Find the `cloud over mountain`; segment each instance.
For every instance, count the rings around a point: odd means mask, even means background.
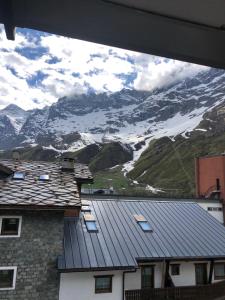
[[[109,93],[118,91],[124,88],[134,88],[138,90],[150,90],[170,84],[186,77],[190,77],[197,73],[206,69],[205,67],[125,50],[96,44],[49,34],[25,29],[17,29],[16,41],[8,41],[5,37],[4,32],[0,26],[0,109],[11,103],[19,105],[25,109],[29,109],[38,107],[41,108],[56,102],[58,98],[69,95],[94,92],[97,93],[105,92]]]

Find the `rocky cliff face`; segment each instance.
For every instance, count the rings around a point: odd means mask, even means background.
[[[52,106],[30,111],[24,111],[15,105],[11,105],[0,111],[0,150],[10,149],[14,147],[40,146],[58,151],[76,151],[88,145],[100,143],[118,142],[131,145],[135,153],[143,150],[151,139],[155,137],[168,136],[173,137],[179,134],[186,135],[196,127],[202,119],[203,114],[224,101],[225,97],[225,74],[224,70],[210,69],[191,78],[161,89],[157,89],[151,92],[131,90],[124,90],[111,94],[92,94],[68,96],[60,99]]]

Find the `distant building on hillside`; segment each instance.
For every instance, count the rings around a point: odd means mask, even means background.
[[[206,198],[214,198],[224,200],[225,198],[225,154],[220,154],[222,155],[201,157],[196,159],[196,196],[199,198],[203,197]]]
[[[224,209],[225,201],[225,157],[224,153],[219,155],[202,157],[196,158],[195,169],[196,167],[196,194],[197,198],[212,199],[216,199],[220,201],[223,209],[223,214],[225,217],[225,207]]]

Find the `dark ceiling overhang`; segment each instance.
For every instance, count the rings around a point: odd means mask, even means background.
[[[0,23],[4,23],[6,34],[8,39],[14,39],[14,27],[24,27],[84,40],[122,48],[181,60],[204,65],[221,68],[225,68],[225,1],[221,0],[191,0],[187,1],[177,0],[76,0],[40,0],[36,1],[26,0],[0,0]]]

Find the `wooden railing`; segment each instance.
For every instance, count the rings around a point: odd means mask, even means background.
[[[221,281],[221,282],[213,284],[206,285],[192,286],[188,286],[169,288],[141,289],[143,290],[131,290],[125,291],[126,300],[211,300],[216,299],[220,297],[225,297],[225,281]]]

